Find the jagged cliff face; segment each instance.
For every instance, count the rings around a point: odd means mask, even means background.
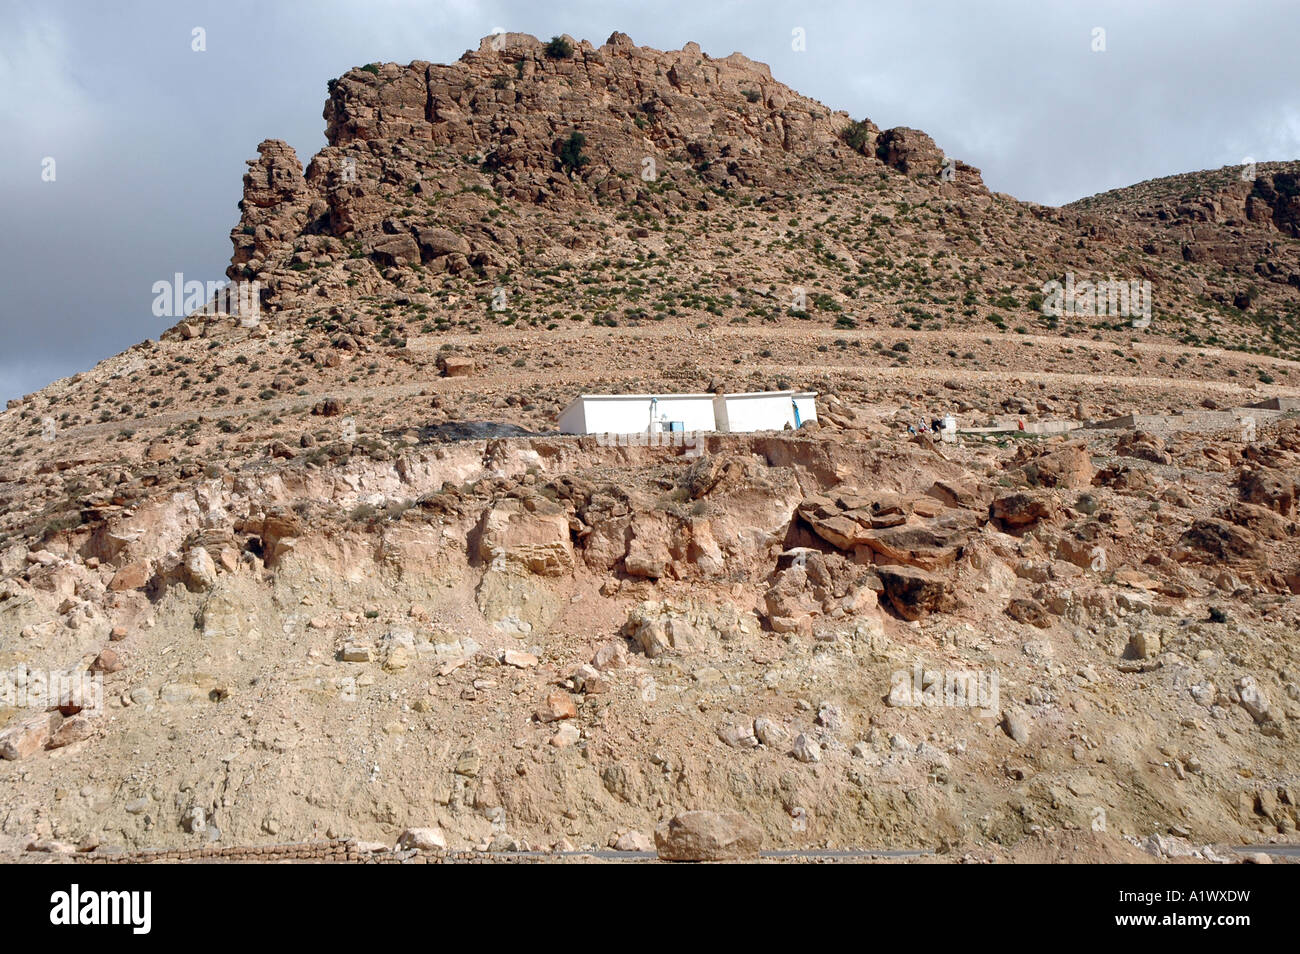
[[[1160,180],[1052,210],[987,191],[977,169],[945,154],[927,134],[908,127],[884,130],[798,94],[740,53],[714,60],[692,43],[668,53],[637,46],[617,32],[601,47],[574,41],[567,57],[520,33],[489,37],[455,64],[366,65],[331,82],[324,113],[329,144],[303,167],[287,143],[268,139],[249,166],[229,277],[259,281],[268,311],[343,314],[342,302],[363,299],[443,312],[441,327],[475,327],[499,288],[531,298],[533,320],[574,298],[540,293],[535,278],[555,269],[591,272],[589,285],[613,286],[595,273],[611,261],[669,257],[678,278],[714,272],[725,254],[724,288],[756,288],[773,301],[800,287],[820,305],[801,319],[852,326],[902,312],[961,326],[1047,324],[1038,307],[1043,285],[1073,272],[1080,280],[1152,283],[1156,319],[1147,334],[1287,355],[1300,355],[1300,201],[1293,167],[1265,164],[1249,182],[1230,169]],[[784,323],[785,306],[755,310],[742,294],[729,295],[720,315]],[[1072,333],[1122,332],[1130,322],[1075,320],[1059,326]],[[621,303],[616,297],[583,303],[588,320]]]
[[[1300,262],[1293,239],[1300,238],[1300,162],[1261,163],[1254,167],[1232,166],[1217,170],[1166,177],[1080,200],[1066,208],[1088,211],[1111,221],[1136,222],[1176,245],[1184,261],[1193,266],[1224,267],[1242,275],[1251,275],[1255,282],[1300,289]],[[1249,308],[1258,292],[1250,291],[1250,283],[1244,282],[1232,299],[1237,305]]]
[[[1300,236],[1300,162],[1267,162],[1249,166],[1232,166],[1210,171],[1169,176],[1079,200],[1068,207],[1124,215],[1173,227],[1204,223],[1236,227],[1258,226],[1267,231],[1270,226],[1278,232],[1291,237]]]
[[[747,190],[787,190],[834,173],[853,177],[890,168],[938,183],[945,157],[929,136],[912,129],[880,131],[866,120],[852,148],[843,139],[851,120],[775,81],[767,67],[737,53],[715,61],[692,43],[670,53],[638,46],[617,31],[602,47],[576,42],[569,57],[551,57],[533,35],[492,35],[454,64],[380,64],[352,70],[332,82],[324,116],[329,144],[303,169],[291,146],[274,139],[262,143],[246,177],[229,277],[262,279],[272,302],[287,303],[312,283],[330,295],[366,294],[400,281],[403,270],[418,265],[431,273],[492,279],[554,240],[579,251],[591,237],[554,214],[556,209],[615,204],[659,217],[714,208]],[[512,227],[498,217],[502,203],[546,209],[549,225]],[[954,162],[949,178],[965,189],[984,192],[978,169]],[[585,137],[580,159],[565,161],[564,147],[573,132]],[[311,283],[302,273],[323,263],[330,272]]]
[[[692,42],[679,51],[661,52],[638,46],[617,32],[603,46],[574,42],[571,57],[551,57],[537,38],[517,33],[489,37],[455,64],[386,64],[358,68],[331,82],[324,114],[328,144],[303,170],[294,150],[279,139],[262,142],[246,176],[230,278],[262,277],[273,299],[291,299],[307,282],[284,271],[352,257],[380,269],[422,267],[431,273],[493,278],[528,256],[529,237],[497,220],[492,211],[504,201],[554,210],[615,203],[657,216],[712,209],[747,189],[797,189],[797,177],[858,176],[888,168],[939,183],[946,158],[930,137],[911,128],[881,131],[865,120],[852,147],[843,140],[851,119],[774,81],[767,66],[737,54],[712,60]],[[325,280],[331,294],[360,285],[373,292],[375,283],[367,265],[351,264],[341,284]],[[984,192],[978,170],[955,161],[948,176],[960,188]],[[564,244],[583,248],[581,231],[554,220]],[[585,139],[578,162],[564,159],[565,144],[575,131]]]

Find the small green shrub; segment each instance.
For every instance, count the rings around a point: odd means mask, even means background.
[[[572,45],[563,36],[553,36],[544,47],[545,54],[548,58],[555,59],[568,59],[572,57],[574,51]]]
[[[869,123],[865,120],[851,123],[842,134],[845,142],[852,148],[858,151],[864,151],[870,139],[871,131]]]
[[[582,150],[586,143],[585,135],[577,131],[572,131],[561,148],[560,155],[561,163],[567,172],[572,173],[577,171],[590,162],[589,157],[584,154]]]

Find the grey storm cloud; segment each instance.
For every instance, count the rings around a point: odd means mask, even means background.
[[[172,321],[152,316],[153,284],[179,273],[204,281],[221,279],[230,256],[229,229],[236,223],[245,161],[263,138],[286,138],[305,161],[324,144],[321,112],[328,80],[357,65],[379,61],[453,61],[496,27],[548,37],[561,32],[599,44],[615,29],[658,49],[676,49],[693,40],[715,57],[738,51],[769,64],[776,78],[825,104],[886,127],[904,125],[924,129],[950,154],[980,167],[990,188],[1044,204],[1057,204],[1150,178],[1238,162],[1300,158],[1300,13],[1293,2],[1089,2],[936,0],[898,3],[738,0],[716,2],[418,2],[411,0],[224,0],[220,2],[8,0],[0,13],[0,327],[0,400],[30,391],[158,333]],[[194,29],[202,29],[206,50],[194,51]],[[42,178],[52,158],[54,181]]]

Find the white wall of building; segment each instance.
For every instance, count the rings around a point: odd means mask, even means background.
[[[800,424],[816,419],[815,395],[808,393],[773,392],[753,394],[726,394],[727,415],[730,432],[737,433],[783,429],[787,423],[792,429],[796,426],[795,407],[798,403]]]
[[[558,422],[558,428],[561,433],[568,434],[587,434],[585,410],[586,403],[581,397],[570,405],[560,416]]]
[[[685,431],[712,431],[716,429],[716,423],[712,397],[708,395],[693,395],[691,396],[663,396],[658,399],[655,411],[657,427],[651,429],[651,433],[666,432],[670,431],[670,422],[681,422]]]
[[[816,397],[815,393],[800,393],[793,396],[794,403],[798,406],[800,426],[805,423],[817,420],[816,401]]]
[[[591,395],[581,397],[560,417],[559,428],[562,433],[615,433],[624,434],[669,432],[671,422],[680,422],[684,431],[712,431],[716,428],[712,395],[641,395],[619,396]]]
[[[783,391],[746,394],[582,395],[561,414],[558,422],[561,433],[582,434],[653,434],[670,432],[672,422],[679,422],[685,432],[731,431],[740,433],[796,427],[796,404],[800,424],[816,419],[816,393]]]

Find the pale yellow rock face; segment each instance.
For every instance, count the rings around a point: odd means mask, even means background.
[[[512,565],[541,576],[558,576],[572,571],[575,564],[567,514],[553,506],[545,508],[551,512],[527,511],[522,501],[506,499],[485,513],[480,527],[479,556],[483,562],[494,568]]]

